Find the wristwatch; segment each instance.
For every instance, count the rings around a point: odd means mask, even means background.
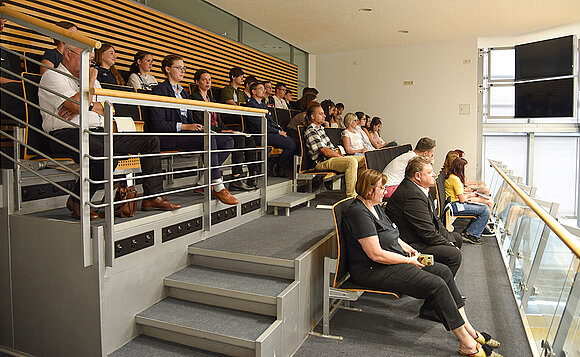
[[[89,112],[90,110],[91,112],[94,107],[94,103],[91,103],[88,108]]]

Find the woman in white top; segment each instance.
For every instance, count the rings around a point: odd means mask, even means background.
[[[127,85],[134,87],[136,89],[142,89],[151,90],[154,86],[158,84],[156,78],[149,73],[151,70],[153,61],[153,57],[151,53],[144,51],[138,51],[134,56],[134,62],[131,64],[130,69],[131,74],[128,80]]]
[[[342,133],[343,146],[345,150],[348,155],[362,155],[366,150],[361,134],[356,129],[358,125],[358,120],[356,115],[352,113],[347,113],[344,119],[346,129]]]

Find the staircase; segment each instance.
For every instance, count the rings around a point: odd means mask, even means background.
[[[293,261],[197,248],[194,244],[188,248],[191,265],[165,278],[164,285],[168,296],[135,316],[139,332],[156,339],[139,337],[114,352],[109,356],[123,356],[134,355],[137,351],[170,350],[175,347],[174,343],[221,354],[236,356],[278,356],[291,355],[298,346],[300,339],[296,333],[298,322],[297,302],[299,282],[294,282]]]

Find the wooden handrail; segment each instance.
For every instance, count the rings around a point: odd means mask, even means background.
[[[550,215],[537,203],[529,196],[511,179],[498,167],[490,160],[489,162],[492,166],[522,199],[546,224],[579,259],[580,257],[580,241],[563,227],[555,218]]]
[[[269,110],[255,108],[238,106],[220,103],[210,102],[188,99],[184,99],[172,97],[141,93],[121,91],[108,89],[96,88],[92,88],[90,91],[91,94],[99,96],[99,95],[103,96],[123,98],[140,100],[161,102],[175,104],[179,104],[201,106],[209,108],[224,109],[241,111],[265,114],[267,114]]]
[[[101,48],[101,42],[93,39],[81,33],[71,31],[34,17],[21,12],[17,10],[9,4],[6,4],[0,7],[0,13],[2,13],[26,22],[30,24],[74,40],[78,42],[97,49]]]

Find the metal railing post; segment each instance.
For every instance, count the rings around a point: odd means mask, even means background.
[[[212,164],[211,159],[211,123],[209,111],[205,109],[204,114],[204,130],[206,134],[204,140],[204,152],[203,156],[206,169],[204,175],[204,184],[207,186],[204,190],[204,198],[203,202],[204,210],[204,231],[211,231],[211,194],[212,190],[211,181],[212,180],[211,173]]]
[[[263,147],[262,158],[263,159],[262,168],[263,178],[262,183],[260,186],[261,208],[262,214],[266,214],[267,206],[267,188],[268,166],[267,164],[268,160],[268,156],[267,133],[267,123],[266,114],[262,114],[261,119],[261,133],[265,135],[260,138],[260,142]]]
[[[80,71],[79,75],[80,79],[79,106],[80,107],[79,120],[80,130],[79,128],[80,172],[80,199],[81,215],[80,219],[83,256],[83,263],[85,267],[93,265],[90,223],[90,207],[88,204],[90,201],[90,185],[88,181],[89,175],[89,160],[87,156],[89,153],[89,135],[88,131],[89,127],[88,119],[89,93],[89,58],[90,52],[83,50],[80,54]]]
[[[113,106],[109,101],[105,101],[104,112],[105,117],[104,128],[107,134],[104,138],[104,154],[107,158],[104,166],[106,182],[105,185],[104,197],[107,204],[105,208],[105,227],[104,231],[105,245],[105,266],[113,267],[114,257],[114,192],[114,183],[113,179],[114,163],[113,157],[114,153],[113,120]]]
[[[528,302],[534,290],[534,285],[537,281],[539,273],[542,260],[551,230],[549,226],[545,224],[539,241],[537,250],[533,260],[529,275],[524,285],[522,296],[521,306],[524,311],[528,308]],[[550,207],[549,214],[555,217],[560,204],[552,203]]]

